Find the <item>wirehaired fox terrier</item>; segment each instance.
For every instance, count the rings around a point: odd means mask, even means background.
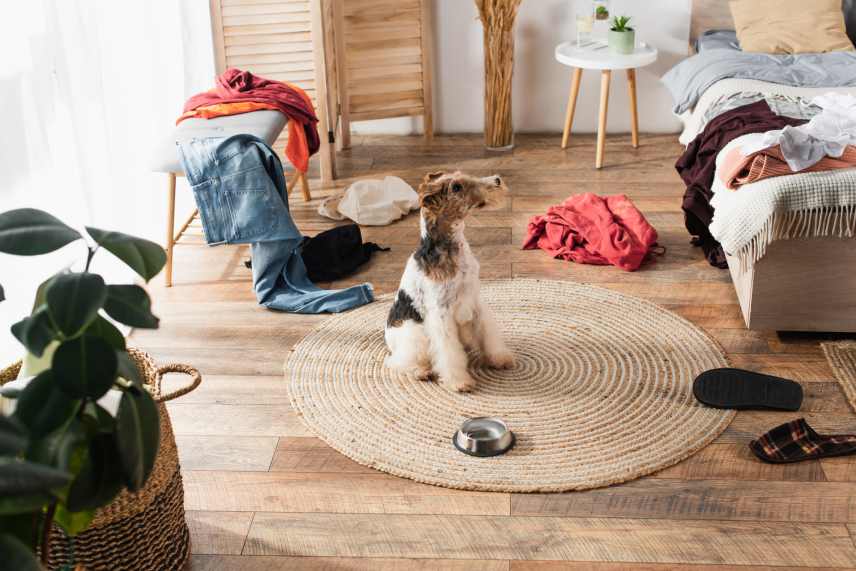
[[[457,172],[452,173],[436,172],[427,175],[419,188],[421,241],[419,247],[408,259],[385,329],[385,341],[391,353],[386,360],[387,366],[421,380],[427,380],[436,373],[442,383],[459,392],[470,392],[476,385],[468,370],[468,349],[478,351],[484,366],[506,369],[514,367],[515,358],[504,342],[493,314],[480,298],[479,265],[464,235],[464,219],[474,209],[485,206],[493,193],[505,185],[498,176],[478,178]]]

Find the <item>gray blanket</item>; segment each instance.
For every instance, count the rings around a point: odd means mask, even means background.
[[[701,38],[699,44],[699,53],[680,62],[662,77],[663,82],[669,90],[675,103],[674,112],[681,113],[692,108],[707,88],[719,80],[730,78],[753,79],[798,87],[845,87],[856,86],[856,51],[815,54],[778,55],[743,52],[739,50],[732,32],[720,32]]]

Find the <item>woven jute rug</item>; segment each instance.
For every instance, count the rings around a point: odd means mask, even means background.
[[[329,445],[359,463],[392,474],[435,485],[468,490],[519,492],[545,492],[588,489],[630,480],[673,465],[707,445],[727,427],[735,412],[707,408],[695,401],[690,387],[695,376],[705,370],[729,365],[721,349],[705,332],[678,316],[650,302],[592,286],[571,283],[531,280],[485,282],[481,295],[495,311],[504,336],[517,358],[514,370],[500,371],[470,367],[478,385],[473,393],[459,394],[436,382],[417,381],[386,369],[383,328],[393,296],[383,296],[378,302],[332,317],[298,344],[284,365],[292,403],[307,425]],[[474,458],[458,452],[452,444],[452,435],[465,419],[485,415],[503,418],[517,437],[516,446],[507,454],[491,458]]]
[[[856,342],[850,341],[840,342],[823,343],[822,347],[828,362],[829,363],[838,382],[845,394],[854,412],[856,412]]]

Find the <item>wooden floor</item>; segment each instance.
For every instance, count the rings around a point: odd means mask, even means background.
[[[628,135],[609,139],[604,170],[594,170],[594,139],[576,136],[566,152],[559,150],[560,136],[520,136],[513,154],[486,154],[479,137],[449,136],[425,146],[420,138],[355,137],[354,147],[341,158],[344,181],[395,174],[415,185],[427,171],[457,168],[478,175],[502,174],[512,194],[496,207],[473,216],[466,231],[486,278],[540,277],[591,283],[658,302],[706,329],[722,343],[734,365],[797,379],[804,384],[806,397],[801,413],[742,412],[716,442],[675,467],[627,484],[589,492],[521,495],[461,492],[423,485],[363,468],[330,449],[305,428],[289,404],[281,366],[292,345],[327,317],[277,314],[256,306],[244,247],[177,246],[174,288],[153,287],[154,306],[163,326],[156,332],[135,332],[132,342],[150,351],[160,362],[181,361],[196,365],[205,376],[201,388],[169,405],[184,469],[187,517],[193,538],[193,570],[305,570],[648,571],[678,569],[700,571],[856,568],[856,457],[771,466],[754,460],[746,446],[752,437],[802,414],[820,431],[856,431],[856,422],[820,351],[817,337],[745,330],[728,272],[711,268],[688,242],[679,205],[683,187],[671,166],[681,151],[675,136],[643,136],[640,149],[631,149]],[[519,250],[529,218],[574,192],[627,193],[655,226],[668,253],[636,273],[555,261],[543,252]],[[416,215],[388,227],[363,228],[364,238],[392,248],[340,286],[370,280],[381,293],[394,291],[405,261],[418,239]],[[297,192],[290,202],[298,226],[309,236],[332,225],[315,213],[319,199],[331,192],[313,187],[315,200],[305,205]]]

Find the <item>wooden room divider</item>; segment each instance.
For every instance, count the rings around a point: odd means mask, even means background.
[[[232,66],[270,78],[293,83],[307,91],[319,117],[319,129],[321,133],[320,174],[323,185],[335,179],[335,142],[340,149],[350,147],[350,122],[355,121],[408,116],[422,116],[425,136],[430,139],[433,134],[432,99],[432,23],[430,0],[209,0],[217,74]],[[285,147],[285,130],[276,144],[277,151]]]
[[[321,134],[320,163],[320,177],[323,185],[335,178],[335,151],[326,134],[329,130],[328,121],[327,80],[323,17],[321,11],[321,0],[210,0],[210,9],[216,69],[218,74],[231,67],[242,69],[272,79],[286,81],[304,89],[311,98],[319,119],[319,130]],[[275,149],[279,152],[285,148],[286,129],[275,143]]]
[[[350,123],[356,121],[408,116],[422,116],[424,136],[429,140],[433,135],[432,90],[433,21],[430,0],[330,0],[333,5],[334,29],[338,78],[339,125],[341,148],[350,147]]]

